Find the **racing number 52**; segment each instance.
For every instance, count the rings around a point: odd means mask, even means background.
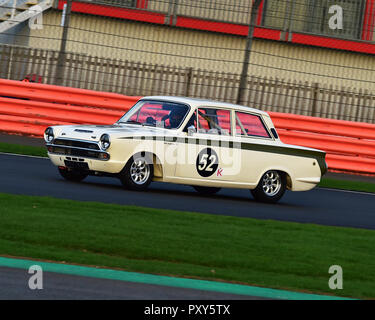
[[[200,160],[200,163],[198,167],[199,171],[206,171],[211,172],[214,170],[212,166],[217,162],[217,158],[216,155],[213,155],[203,154]]]
[[[209,148],[206,148],[201,151],[198,156],[196,162],[196,168],[200,176],[204,177],[208,177],[214,174],[218,167],[218,157],[216,153],[213,149]]]

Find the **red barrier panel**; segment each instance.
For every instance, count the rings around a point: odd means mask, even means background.
[[[327,152],[326,161],[330,169],[362,173],[375,173],[375,125],[373,124],[354,122],[339,120],[318,118],[306,116],[269,112],[274,124],[278,131],[281,140],[285,143],[299,145],[323,150]]]
[[[296,131],[313,132],[322,134],[347,137],[365,139],[375,139],[375,125],[367,123],[355,122],[340,120],[319,118],[315,117],[272,112],[268,112],[272,119],[275,125],[279,129],[284,129]]]
[[[0,131],[9,133],[26,135],[33,136],[41,137],[48,126],[57,125],[67,125],[72,123],[60,121],[54,121],[47,119],[46,120],[40,119],[35,119],[27,117],[15,116],[4,115],[0,114]]]
[[[125,111],[123,110],[127,110],[139,100],[139,97],[126,96],[114,93],[100,92],[90,90],[58,86],[35,83],[30,83],[11,80],[0,79],[0,96],[23,98],[39,101],[51,102],[81,106],[86,106]]]
[[[116,111],[70,105],[26,100],[3,98],[0,97],[0,114],[20,116],[28,116],[30,119],[35,118],[43,118],[53,120],[64,121],[68,123],[73,123],[102,124],[106,124],[113,123],[121,117],[125,112]]]
[[[353,173],[359,173],[366,174],[371,173],[371,174],[375,173],[375,159],[359,157],[344,156],[342,155],[327,154],[326,158],[329,168],[336,170],[345,171]]]
[[[51,125],[82,124],[111,124],[120,118],[140,97],[129,97],[118,94],[32,83],[0,79],[0,96],[6,96],[0,98],[0,131],[36,136],[42,136],[45,128]],[[270,112],[271,117],[283,143],[305,146],[323,150],[327,152],[327,161],[329,169],[362,173],[375,173],[375,125],[371,124],[295,115]]]
[[[370,140],[354,139],[346,137],[330,136],[319,134],[304,132],[289,131],[280,129],[278,132],[281,140],[286,143],[290,144],[307,146],[318,149],[323,147],[325,152],[340,154],[356,156],[366,156],[375,157],[375,140]]]
[[[48,125],[71,124],[81,124],[85,123],[90,124],[106,124],[113,123],[117,120],[139,100],[139,97],[126,96],[114,93],[103,92],[35,83],[30,83],[10,80],[0,79],[0,131],[15,133],[34,136],[42,136],[45,129]]]

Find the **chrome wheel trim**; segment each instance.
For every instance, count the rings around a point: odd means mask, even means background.
[[[130,175],[131,179],[134,183],[138,185],[142,185],[147,182],[148,179],[150,175],[150,166],[146,163],[146,159],[144,158],[138,158],[133,161],[133,162],[130,168]]]
[[[276,171],[269,171],[263,176],[262,183],[262,187],[263,191],[266,195],[270,197],[274,196],[280,191],[282,184],[282,182],[280,174]]]

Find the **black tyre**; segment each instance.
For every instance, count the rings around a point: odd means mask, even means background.
[[[276,203],[281,199],[285,192],[287,183],[285,174],[281,172],[273,170],[270,170],[265,173],[260,180],[259,183],[255,189],[251,190],[252,195],[257,201],[269,203]]]
[[[68,181],[79,182],[85,179],[88,175],[87,173],[74,169],[65,168],[59,167],[58,169],[61,176]]]
[[[137,154],[130,158],[126,165],[120,174],[119,178],[124,186],[125,187],[131,190],[139,191],[143,191],[147,189],[153,178],[154,170],[151,157],[141,153]]]
[[[221,188],[211,187],[195,186],[192,187],[198,192],[205,195],[211,195],[215,194],[221,190]]]

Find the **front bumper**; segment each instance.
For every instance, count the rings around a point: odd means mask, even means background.
[[[48,153],[49,158],[55,166],[66,167],[67,163],[71,164],[71,162],[77,163],[77,167],[80,166],[83,168],[87,168],[86,170],[97,172],[115,174],[119,173],[123,169],[124,165],[124,162],[110,160],[106,161],[87,158],[71,156],[61,155],[50,153]]]
[[[55,139],[54,141],[46,144],[48,155],[54,165],[64,167],[68,167],[80,169],[87,171],[101,172],[114,174],[120,172],[124,165],[121,161],[112,161],[110,155],[108,152],[101,150],[98,143],[94,142],[70,139]]]
[[[68,146],[49,144],[47,144],[47,147],[48,153],[52,154],[65,156],[72,157],[76,157],[94,159],[99,160],[106,161],[110,160],[110,156],[109,153],[100,150],[96,150],[78,147]]]

